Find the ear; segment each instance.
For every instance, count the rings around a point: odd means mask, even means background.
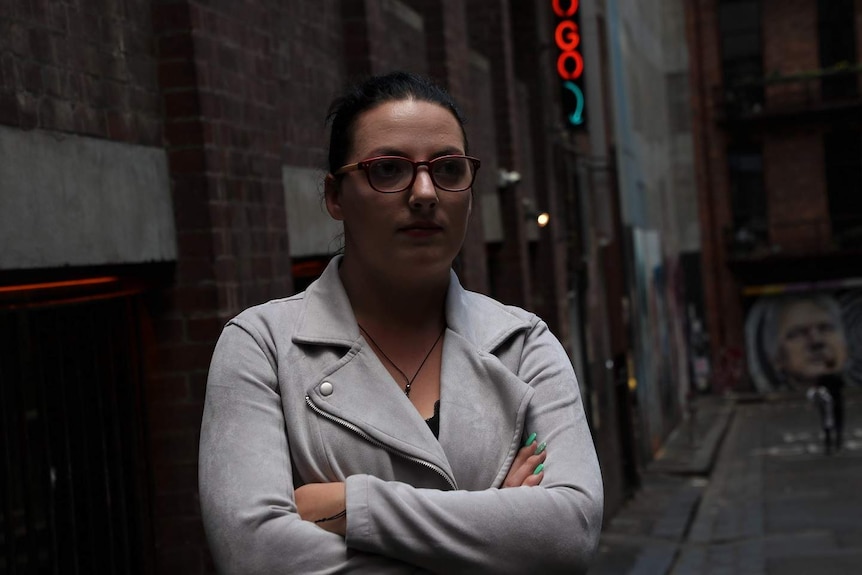
[[[332,218],[339,221],[343,221],[343,216],[340,201],[340,192],[337,180],[332,174],[327,174],[324,180],[324,196],[327,210]]]

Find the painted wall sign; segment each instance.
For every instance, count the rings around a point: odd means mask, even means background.
[[[584,62],[580,49],[581,39],[579,24],[579,0],[551,0],[552,10],[557,18],[557,22],[554,33],[554,42],[558,52],[556,67],[557,76],[561,83],[563,112],[567,126],[573,129],[584,129],[586,124],[584,91],[583,86]]]
[[[839,373],[849,386],[862,386],[862,292],[852,280],[833,289],[812,291],[793,289],[799,286],[769,286],[770,290],[755,300],[746,315],[746,340],[748,368],[751,379],[757,390],[764,393],[786,390],[803,391],[816,383],[818,377],[828,373]]]

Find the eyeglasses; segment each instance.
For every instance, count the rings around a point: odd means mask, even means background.
[[[413,161],[407,158],[396,156],[381,156],[346,165],[336,170],[335,175],[340,175],[352,171],[361,170],[365,172],[369,185],[375,190],[382,193],[398,193],[410,188],[416,179],[418,166],[427,166],[429,175],[435,187],[445,191],[456,192],[465,191],[472,186],[481,163],[477,158],[463,155],[446,155],[427,161]]]

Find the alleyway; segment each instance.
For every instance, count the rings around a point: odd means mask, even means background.
[[[692,426],[685,424],[672,435],[653,465],[645,472],[642,487],[605,529],[597,561],[590,575],[709,575],[726,574],[837,575],[862,573],[862,394],[848,394],[845,450],[833,456],[824,456],[811,406],[797,398],[782,398],[758,403],[711,401],[702,406]]]

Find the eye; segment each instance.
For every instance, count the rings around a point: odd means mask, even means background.
[[[463,158],[441,158],[434,162],[434,171],[435,175],[457,180],[459,178],[463,177],[468,171],[467,159]]]
[[[411,165],[407,160],[396,158],[383,158],[371,162],[368,167],[369,173],[374,181],[381,181],[398,180],[411,170]]]

